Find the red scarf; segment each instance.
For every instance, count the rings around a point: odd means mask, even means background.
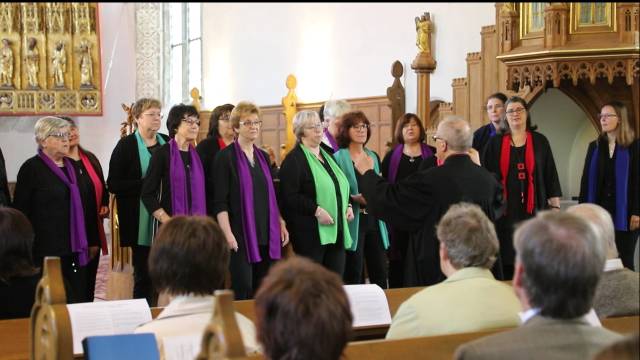
[[[218,137],[217,139],[219,147],[220,150],[224,149],[227,146],[224,141],[221,137]]]
[[[526,134],[527,134],[525,146],[525,164],[526,168],[528,185],[527,194],[527,205],[526,210],[528,214],[533,214],[534,208],[534,192],[535,194],[533,174],[535,167],[535,160],[532,136],[531,132],[527,131]],[[509,170],[510,160],[511,134],[507,134],[503,136],[500,154],[500,169],[502,177],[503,193],[505,204],[507,200],[507,179]]]
[[[103,220],[99,214],[101,206],[104,189],[102,182],[86,154],[82,150],[78,149],[78,153],[81,160],[93,184],[95,192],[96,202],[97,215],[98,227],[98,232],[100,240],[103,255],[108,255],[108,249],[103,224]]]

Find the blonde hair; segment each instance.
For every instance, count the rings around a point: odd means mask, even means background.
[[[313,125],[317,122],[320,122],[320,117],[316,111],[308,110],[302,110],[304,111],[297,112],[294,117],[293,122],[293,130],[294,134],[298,141],[300,141],[304,134],[304,130],[305,126]]]
[[[134,119],[138,119],[142,114],[142,113],[151,108],[156,108],[161,109],[162,105],[160,101],[156,99],[150,98],[142,98],[138,100],[134,104],[131,109],[131,115]]]
[[[619,120],[618,130],[618,134],[616,140],[621,146],[626,147],[630,146],[635,139],[635,132],[633,128],[630,123],[630,119],[627,108],[623,103],[616,101],[612,101],[614,102],[607,103],[602,106],[601,109],[607,106],[613,107]]]
[[[254,114],[258,115],[259,118],[261,115],[260,109],[254,104],[250,102],[246,101],[240,101],[236,106],[231,112],[230,119],[231,124],[232,128],[236,129],[240,126],[239,122],[241,117],[244,116]]]

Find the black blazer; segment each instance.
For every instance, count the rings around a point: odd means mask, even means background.
[[[220,149],[217,136],[210,136],[199,143],[196,148],[201,160],[205,177],[205,188],[207,212],[210,216],[213,216],[213,207],[215,183],[215,173],[211,170],[213,169],[216,156]]]
[[[233,146],[228,146],[217,153],[212,171],[215,176],[215,180],[214,185],[216,190],[214,194],[213,210],[212,213],[215,218],[219,212],[228,211],[231,228],[237,242],[244,241],[244,237],[241,212],[240,183],[236,165],[237,159]],[[269,155],[264,151],[260,149],[267,162],[269,162]],[[266,179],[266,181],[273,181],[273,167],[270,167],[271,173],[271,179]]]
[[[554,197],[560,197],[562,194],[556,167],[551,148],[549,143],[546,137],[540,133],[532,130],[532,137],[534,149],[535,167],[533,176],[534,178],[535,198],[534,205],[535,209],[542,210],[548,208],[547,199]],[[500,155],[503,135],[496,135],[490,140],[485,149],[485,155],[481,165],[494,174],[499,181],[503,181],[500,169]]]
[[[632,215],[640,216],[640,177],[639,173],[640,161],[640,140],[635,140],[629,147],[630,163],[628,185],[628,208],[627,219]],[[604,181],[604,165],[605,159],[608,155],[608,143],[600,137],[598,140],[595,140],[590,143],[587,150],[581,182],[579,201],[581,203],[586,202],[587,198],[589,178],[589,169],[596,145],[596,141],[601,141],[599,147],[598,170],[596,188],[598,194]]]
[[[121,246],[131,246],[137,244],[139,211],[141,190],[143,181],[141,172],[140,161],[138,153],[137,140],[134,133],[120,140],[115,147],[111,156],[107,184],[110,192],[115,194],[118,206]],[[168,136],[161,134],[159,135],[168,142]]]
[[[478,151],[482,156],[485,145],[490,141],[492,137],[490,136],[491,132],[491,128],[493,127],[492,122],[479,128],[474,132],[473,137],[472,147]]]

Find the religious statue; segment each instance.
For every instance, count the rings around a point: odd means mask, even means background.
[[[66,53],[63,41],[58,41],[53,51],[52,58],[52,73],[54,81],[54,86],[57,88],[63,88],[65,85],[65,80],[64,75],[66,71]]]
[[[430,53],[431,41],[431,37],[432,23],[430,19],[430,12],[426,12],[420,17],[416,17],[415,20],[417,34],[416,40],[416,44],[421,53]]]
[[[297,80],[294,75],[290,74],[286,80],[286,86],[289,91],[287,95],[282,98],[281,102],[283,106],[284,110],[284,114],[286,123],[286,152],[292,149],[295,143],[295,140],[293,132],[293,119],[297,111],[297,97],[295,93],[295,89],[297,85]]]
[[[85,88],[88,87],[93,87],[92,81],[93,79],[93,65],[91,56],[90,45],[88,41],[85,39],[81,42],[79,50],[80,56],[79,55],[80,73],[80,86]]]
[[[2,47],[0,50],[0,87],[6,87],[8,88],[13,87],[13,82],[14,60],[13,51],[10,46],[10,40],[6,38],[2,38]]]
[[[39,88],[38,71],[39,73],[39,54],[37,46],[37,39],[31,36],[28,40],[26,53],[24,59],[25,57],[25,68],[27,76],[27,83],[29,88],[34,89]]]

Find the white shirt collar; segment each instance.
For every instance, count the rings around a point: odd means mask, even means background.
[[[592,307],[589,312],[582,317],[582,319],[588,322],[591,326],[598,327],[603,327],[594,309]],[[540,308],[532,308],[523,312],[519,312],[518,314],[520,318],[522,325],[532,318],[540,313]]]
[[[604,268],[604,272],[605,272],[622,269],[624,268],[623,264],[620,258],[613,258],[615,259],[610,259],[606,260]]]

